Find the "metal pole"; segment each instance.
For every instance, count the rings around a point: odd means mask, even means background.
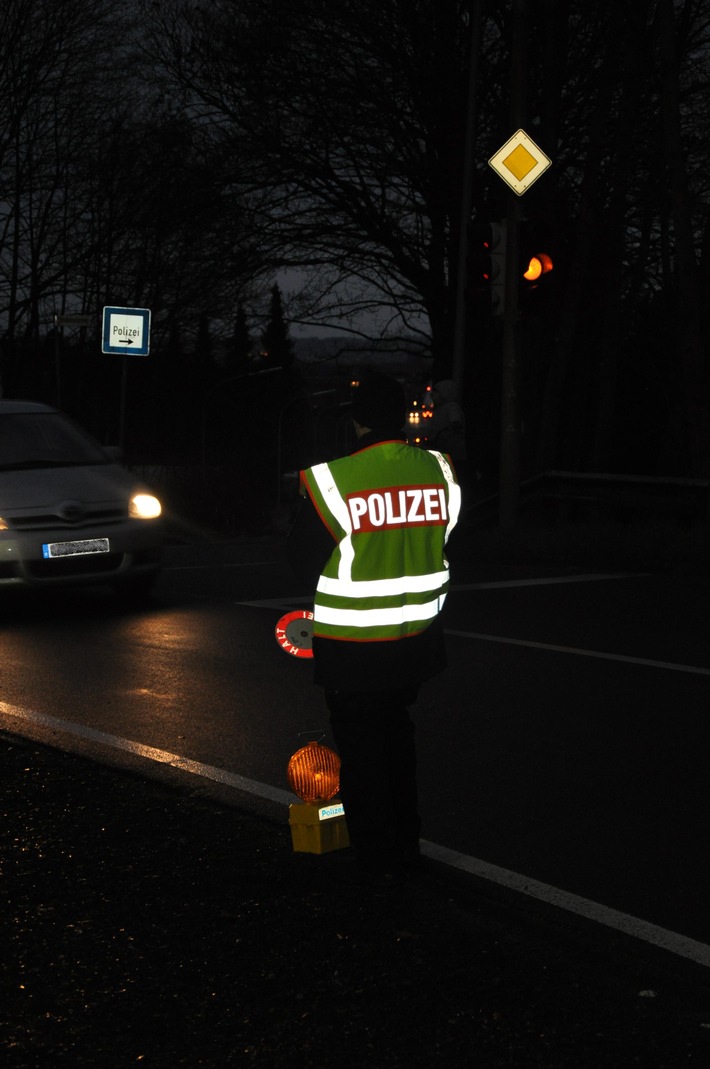
[[[518,330],[518,251],[519,203],[516,193],[509,191],[507,201],[505,302],[502,347],[502,386],[499,497],[499,521],[502,529],[511,529],[517,521],[519,509],[520,471],[520,409],[519,396],[521,376]]]
[[[518,522],[520,485],[520,413],[519,397],[521,381],[520,366],[518,309],[518,294],[519,198],[513,190],[509,190],[507,196],[506,273],[502,360],[503,364],[499,489],[499,522],[502,529],[511,529]],[[515,0],[513,7],[513,35],[511,53],[511,90],[510,111],[512,131],[522,128],[524,122],[526,45],[526,0]]]
[[[126,356],[122,356],[122,363],[120,409],[119,446],[122,454],[124,450],[125,438],[126,409],[127,389],[127,370],[128,360]]]
[[[476,100],[481,34],[481,0],[473,0],[470,10],[470,37],[468,83],[464,155],[459,223],[458,245],[452,367],[452,378],[460,388],[463,384],[465,359],[465,346],[467,313],[465,295],[468,224],[472,214],[473,166],[476,125]]]
[[[59,315],[55,310],[54,315],[54,348],[55,370],[55,387],[56,407],[60,409],[62,400],[61,395],[60,347],[59,340]]]

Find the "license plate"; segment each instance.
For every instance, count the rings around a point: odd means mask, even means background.
[[[89,554],[106,553],[110,550],[108,537],[93,539],[77,540],[43,544],[42,549],[44,558],[51,558]]]

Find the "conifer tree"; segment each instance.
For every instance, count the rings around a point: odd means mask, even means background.
[[[253,341],[249,328],[245,307],[240,303],[237,308],[233,333],[226,360],[226,370],[230,376],[237,376],[247,373]]]
[[[289,333],[288,325],[284,318],[281,292],[278,284],[274,284],[271,291],[270,316],[265,330],[261,338],[261,348],[263,360],[271,366],[279,366],[288,370],[292,365],[294,360],[294,345]]]

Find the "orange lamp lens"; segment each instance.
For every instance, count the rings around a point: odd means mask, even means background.
[[[292,755],[289,761],[287,772],[289,785],[295,794],[308,804],[314,804],[328,801],[336,795],[339,789],[340,759],[334,751],[318,742],[312,741]]]

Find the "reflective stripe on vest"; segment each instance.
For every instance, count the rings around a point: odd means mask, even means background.
[[[326,576],[320,576],[317,586],[318,591],[339,596],[353,598],[395,596],[405,594],[423,593],[446,583],[448,579],[448,571],[444,570],[434,573],[411,576],[403,576],[390,579],[363,580],[341,579],[333,579]]]
[[[446,458],[441,452],[430,450],[429,452],[436,458],[447,481],[449,490],[449,521],[444,541],[448,541],[449,536],[457,522],[460,513],[461,503],[461,489],[459,484],[455,480],[451,467]]]
[[[339,609],[328,606],[319,606],[316,617],[319,622],[355,628],[378,627],[397,625],[403,622],[413,623],[433,620],[443,606],[447,594],[443,593],[434,600],[423,604],[412,604],[390,609]]]

